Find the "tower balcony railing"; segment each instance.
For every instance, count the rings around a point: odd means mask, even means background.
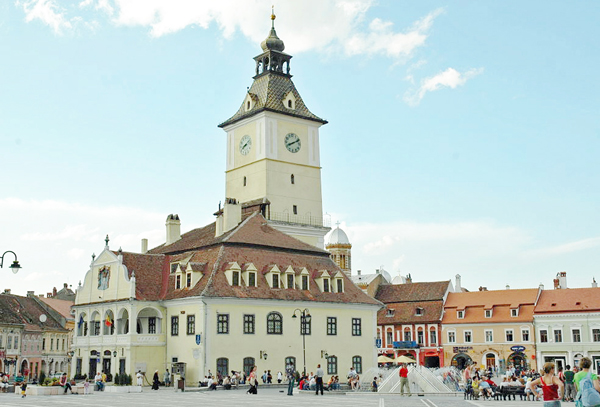
[[[273,221],[293,224],[314,226],[319,227],[331,227],[331,218],[327,215],[324,217],[320,217],[309,215],[297,215],[291,214],[287,212],[269,212],[268,219]]]

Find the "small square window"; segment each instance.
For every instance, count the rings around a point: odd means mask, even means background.
[[[513,308],[515,309],[511,309],[511,317],[518,317],[519,313],[519,312],[518,308]]]
[[[423,314],[423,310],[424,312],[423,308],[419,307],[417,307],[415,311],[415,315],[418,316],[422,316]]]

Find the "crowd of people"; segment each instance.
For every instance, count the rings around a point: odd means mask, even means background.
[[[473,365],[468,367],[464,370],[465,394],[477,398],[481,397],[489,399],[496,398],[501,395],[515,398],[518,393],[521,399],[530,400],[540,400],[544,402],[545,407],[559,407],[561,401],[568,402],[574,402],[581,397],[580,384],[587,376],[596,392],[600,392],[600,383],[597,375],[590,371],[593,362],[588,358],[582,358],[579,366],[566,365],[564,370],[560,368],[556,369],[555,364],[551,362],[545,363],[540,372],[523,369],[518,366],[509,366],[500,383],[495,383],[492,379],[494,372],[491,368],[485,369],[479,369]],[[515,391],[509,391],[511,387]]]

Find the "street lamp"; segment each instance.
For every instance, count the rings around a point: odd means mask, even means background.
[[[7,251],[3,253],[3,254],[0,258],[0,268],[4,267],[3,266],[4,261],[4,257],[7,253],[11,253],[14,255],[15,259],[11,265],[9,267],[14,274],[17,274],[22,268],[17,259],[17,255],[12,251]]]
[[[307,324],[309,324],[311,320],[311,316],[309,310],[306,308],[302,310],[298,309],[294,310],[292,318],[297,318],[297,313],[301,314],[300,315],[301,327],[301,333],[303,341],[303,363],[304,361],[303,376],[307,375],[306,374],[306,354],[305,339],[307,328]]]

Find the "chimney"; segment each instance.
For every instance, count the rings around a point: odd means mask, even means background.
[[[11,289],[5,289],[4,292],[4,294],[11,294]]]
[[[181,224],[180,220],[177,214],[169,214],[166,220],[166,241],[165,245],[169,245],[181,239],[181,232],[180,228]]]
[[[357,275],[360,276],[361,276],[361,270],[357,270]]]
[[[67,289],[68,287],[68,283],[64,283],[63,286],[64,289]]]
[[[50,292],[46,294],[47,299],[48,298],[52,298],[52,293]]]
[[[460,274],[457,274],[455,277],[455,292],[462,292],[461,282],[461,278]]]
[[[510,285],[507,284],[505,288],[506,290],[510,290]]]
[[[242,207],[240,203],[238,203],[236,199],[230,198],[226,198],[223,206],[224,207],[214,214],[217,216],[215,236],[217,237],[233,229],[238,226],[241,222],[242,218]]]
[[[597,288],[598,286],[597,282],[596,281],[594,277],[593,279],[592,286],[593,288]]]
[[[57,295],[57,289],[55,286],[53,289],[53,297]]]
[[[34,297],[35,295],[34,291],[27,291],[27,297]]]
[[[142,254],[146,254],[148,251],[148,239],[144,238],[141,241],[141,252]]]
[[[39,294],[38,297],[40,298],[44,298],[44,294]]]
[[[406,283],[412,283],[412,278],[411,274],[408,274],[406,277]]]
[[[539,289],[542,290],[544,290],[544,284],[542,283],[539,284]]]

